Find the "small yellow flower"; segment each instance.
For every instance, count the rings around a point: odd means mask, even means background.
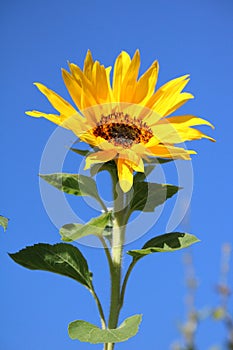
[[[166,158],[190,160],[190,155],[197,152],[174,146],[187,141],[205,138],[215,141],[192,126],[207,124],[212,127],[208,121],[191,115],[187,115],[168,117],[188,100],[193,98],[192,94],[183,91],[189,80],[188,75],[181,76],[168,82],[155,91],[159,69],[158,62],[154,61],[147,71],[139,79],[140,55],[137,49],[132,59],[124,50],[116,59],[113,72],[112,85],[110,77],[111,67],[106,68],[97,61],[93,61],[91,51],[87,51],[83,71],[75,64],[69,64],[70,72],[62,70],[63,80],[77,109],[53,91],[40,83],[34,83],[37,87],[46,97],[59,114],[49,114],[33,110],[25,113],[34,117],[43,117],[61,126],[73,131],[80,139],[93,147],[93,152],[86,159],[86,170],[94,163],[102,163],[114,159],[117,165],[120,186],[125,193],[132,187],[134,171],[144,172],[143,160],[150,156]]]

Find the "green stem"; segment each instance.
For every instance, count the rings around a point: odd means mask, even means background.
[[[117,198],[115,198],[114,207],[114,216],[115,216],[112,235],[112,269],[110,270],[111,274],[111,299],[108,326],[109,329],[113,329],[117,328],[119,316],[120,308],[121,281],[122,259],[123,244],[124,244],[125,229],[123,216],[122,209],[124,206],[124,194],[120,189]],[[114,343],[109,343],[107,350],[114,350]]]
[[[93,284],[90,290],[90,291],[94,298],[96,302],[97,307],[99,312],[102,328],[102,329],[106,329],[107,327],[107,326],[103,310],[101,303],[94,289],[94,288]]]
[[[120,297],[120,310],[122,307],[124,302],[124,298],[127,284],[129,277],[135,265],[138,260],[137,259],[133,259],[133,260],[129,266],[124,279],[122,286]]]
[[[99,236],[99,238],[103,246],[107,259],[109,266],[110,272],[110,274],[113,268],[113,264],[110,252],[105,240],[103,237]]]
[[[123,235],[122,231],[116,220],[113,230],[112,245],[112,261],[113,267],[111,273],[111,300],[109,320],[108,326],[111,330],[117,327],[119,313],[120,298],[121,278],[121,273],[122,253],[123,243],[122,241]]]
[[[117,327],[118,320],[120,311],[122,307],[124,302],[124,298],[127,284],[129,277],[135,265],[138,260],[134,259],[131,263],[128,269],[123,282],[122,286],[121,291],[119,290],[119,295],[116,297],[120,298],[118,299],[115,307],[117,308],[112,312],[113,321],[115,316],[115,319],[116,323],[110,324],[110,318],[109,319],[109,323],[108,328],[113,328]],[[114,343],[109,343],[106,348],[104,346],[104,350],[114,350]],[[115,284],[113,283],[115,282],[112,278],[112,288],[114,288]],[[111,301],[111,307],[112,305],[112,299]],[[111,317],[111,311],[110,313],[110,317]],[[120,289],[120,285],[119,288]],[[112,290],[113,293],[113,289]]]
[[[109,265],[110,275],[112,275],[113,268],[113,264],[110,252],[109,253],[109,249],[104,238],[100,236],[99,237],[99,238],[103,246],[107,259]],[[103,349],[104,350],[109,350],[109,343],[105,343]]]
[[[116,344],[112,343],[108,343],[107,346],[106,350],[113,350],[114,349],[114,345]],[[105,350],[105,349],[104,348],[104,350]]]

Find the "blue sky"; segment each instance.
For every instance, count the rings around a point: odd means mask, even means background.
[[[205,129],[218,141],[214,144],[204,140],[191,144],[199,154],[193,158],[194,188],[188,222],[180,228],[197,235],[202,241],[192,248],[197,276],[200,284],[197,295],[197,307],[215,305],[218,299],[213,289],[218,279],[221,244],[232,241],[233,228],[232,213],[232,141],[232,116],[233,72],[232,68],[233,4],[230,0],[174,1],[163,0],[127,1],[79,1],[1,1],[1,126],[1,192],[0,213],[10,218],[9,230],[0,234],[0,269],[1,287],[0,316],[1,330],[0,341],[2,350],[13,350],[90,349],[90,345],[69,340],[66,329],[69,322],[76,319],[82,319],[95,323],[99,322],[94,302],[83,287],[68,279],[47,273],[27,270],[13,263],[6,253],[17,251],[25,246],[40,242],[56,243],[60,240],[57,229],[50,220],[44,208],[40,194],[38,176],[42,151],[56,126],[45,120],[37,120],[23,115],[25,110],[35,109],[53,111],[48,103],[32,84],[35,80],[42,82],[68,99],[68,95],[62,82],[60,68],[67,68],[67,60],[82,65],[87,49],[91,49],[94,57],[106,65],[111,65],[122,49],[133,55],[135,49],[140,48],[142,62],[141,67],[142,72],[157,58],[160,64],[159,85],[177,76],[190,73],[192,78],[186,89],[195,95],[195,99],[187,103],[179,112],[193,114],[210,120],[216,127],[215,131]],[[179,337],[175,323],[185,316],[184,300],[185,292],[184,279],[183,252],[149,256],[139,263],[131,277],[121,320],[136,313],[144,313],[143,322],[139,334],[127,343],[118,344],[117,349],[169,349],[170,344]],[[81,246],[95,277],[94,281],[107,309],[109,300],[106,284],[108,278],[105,258],[99,249]],[[197,335],[199,348],[204,350],[224,339],[224,329],[219,325],[205,321],[201,325]],[[128,250],[141,247],[145,240],[165,232],[167,215],[175,201],[171,201],[158,223],[144,236],[127,246]],[[72,172],[78,167],[79,157],[69,155],[64,171]],[[80,200],[70,202],[78,209],[78,213],[87,218],[93,215]],[[164,167],[168,181],[176,180],[172,173]],[[129,263],[125,257],[124,268]],[[101,349],[98,345],[91,347]]]

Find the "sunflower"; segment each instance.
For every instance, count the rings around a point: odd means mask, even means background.
[[[138,78],[140,63],[140,55],[137,49],[132,59],[127,52],[123,51],[116,59],[113,72],[112,83],[110,77],[111,67],[105,67],[93,59],[90,51],[88,51],[84,62],[83,70],[73,63],[69,63],[70,72],[62,69],[62,76],[67,89],[77,109],[55,92],[40,83],[35,83],[36,87],[44,94],[59,114],[49,114],[35,110],[26,112],[29,116],[46,118],[56,124],[71,130],[83,141],[89,144],[92,148],[92,152],[87,156],[85,169],[96,163],[103,163],[114,159],[117,165],[119,182],[123,191],[128,192],[132,186],[133,180],[133,171],[144,172],[144,161],[150,157],[155,157],[190,160],[190,155],[197,153],[192,150],[187,150],[182,144],[182,142],[204,138],[214,141],[211,137],[192,127],[199,125],[207,125],[212,126],[207,120],[191,115],[169,116],[186,102],[193,98],[192,94],[183,91],[189,80],[189,74],[171,80],[156,90],[159,67],[158,62],[154,61],[147,71]]]

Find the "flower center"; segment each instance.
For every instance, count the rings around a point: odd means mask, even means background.
[[[102,116],[96,127],[94,128],[93,133],[97,138],[99,136],[116,146],[120,146],[126,148],[130,148],[134,144],[143,143],[147,143],[153,135],[152,130],[148,127],[146,123],[140,120],[135,117],[133,118],[128,115],[121,112],[115,112],[106,116],[102,115]]]

